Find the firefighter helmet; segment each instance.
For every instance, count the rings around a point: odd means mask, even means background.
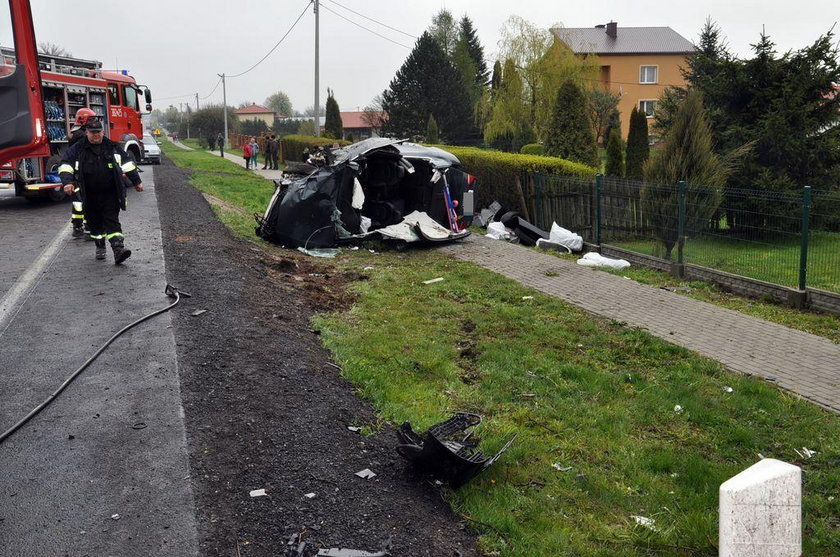
[[[95,117],[96,113],[92,109],[88,108],[80,108],[75,115],[74,126],[85,126],[87,122],[90,117]]]

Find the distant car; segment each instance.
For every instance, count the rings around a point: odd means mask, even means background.
[[[151,134],[145,133],[143,136],[142,140],[144,148],[141,163],[149,163],[157,165],[161,164],[161,151],[157,142]]]

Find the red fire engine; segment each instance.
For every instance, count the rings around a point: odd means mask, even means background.
[[[151,108],[151,94],[148,88],[137,85],[135,79],[124,72],[102,70],[102,62],[41,54],[37,58],[37,68],[40,72],[40,100],[44,119],[38,123],[37,110],[32,110],[28,119],[34,124],[34,135],[47,135],[48,151],[37,141],[26,149],[17,149],[13,159],[7,161],[0,155],[0,189],[15,189],[15,194],[29,197],[46,196],[57,201],[66,197],[56,173],[63,151],[67,147],[76,111],[84,107],[90,108],[102,119],[107,137],[123,146],[125,151],[139,161],[143,152],[142,139],[141,105],[147,113]],[[31,26],[18,28],[17,21],[13,19],[16,48],[0,48],[0,94],[3,79],[30,69],[24,56],[16,56],[16,51],[21,53],[21,44],[27,43],[26,36],[31,34],[31,45],[35,44]],[[28,2],[13,0],[9,4],[27,4],[22,8],[28,8]],[[6,131],[0,127],[0,136]],[[0,121],[4,127],[8,122]],[[19,35],[24,39],[19,43]]]

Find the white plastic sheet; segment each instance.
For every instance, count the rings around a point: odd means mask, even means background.
[[[624,269],[630,267],[631,264],[627,261],[622,259],[613,259],[605,257],[595,252],[588,252],[580,259],[576,261],[578,265],[593,267],[608,267],[618,269]]]
[[[552,225],[549,236],[549,241],[561,244],[572,251],[577,252],[582,251],[583,247],[583,240],[581,236],[566,229],[554,222]]]
[[[487,232],[486,237],[499,240],[509,240],[512,236],[511,232],[505,228],[504,224],[500,222],[491,222],[487,227]]]

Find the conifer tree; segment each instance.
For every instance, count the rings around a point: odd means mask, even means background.
[[[475,134],[472,105],[461,75],[429,33],[425,32],[418,40],[414,48],[382,95],[382,108],[388,115],[384,133],[398,137],[424,136],[429,114],[434,114],[444,137],[440,139],[458,143]]]
[[[649,156],[649,146],[647,117],[643,112],[634,107],[631,113],[629,130],[626,149],[626,177],[639,180],[643,179],[643,167]]]
[[[688,233],[703,229],[721,204],[723,188],[731,171],[731,165],[713,153],[711,128],[704,113],[701,94],[695,90],[690,90],[674,116],[673,124],[666,137],[661,151],[645,166],[645,182],[641,191],[642,206],[647,220],[654,227],[654,232],[665,248],[665,258],[670,259],[672,250],[678,240],[678,191],[676,185],[681,179],[686,181],[686,221],[685,228]]]
[[[622,141],[618,129],[613,129],[610,134],[607,144],[606,153],[606,163],[605,174],[609,176],[620,177],[624,177],[624,162]]]
[[[482,45],[481,45],[472,21],[468,16],[464,16],[459,23],[459,40],[464,42],[468,53],[474,65],[474,78],[476,85],[482,88],[486,87],[488,80],[488,70]]]
[[[494,93],[501,85],[502,81],[502,65],[500,60],[496,60],[493,67],[491,82],[491,89]]]
[[[426,138],[426,142],[429,143],[435,144],[439,143],[439,131],[438,126],[433,114],[430,114],[427,124]]]
[[[324,127],[326,136],[335,139],[341,139],[343,136],[343,124],[341,119],[339,106],[334,97],[334,92],[330,89],[328,89],[328,95],[326,103],[325,118],[325,122]]]
[[[547,154],[596,167],[600,166],[594,134],[591,126],[591,122],[587,112],[588,108],[586,97],[578,86],[570,80],[563,83],[559,88],[545,143]]]

